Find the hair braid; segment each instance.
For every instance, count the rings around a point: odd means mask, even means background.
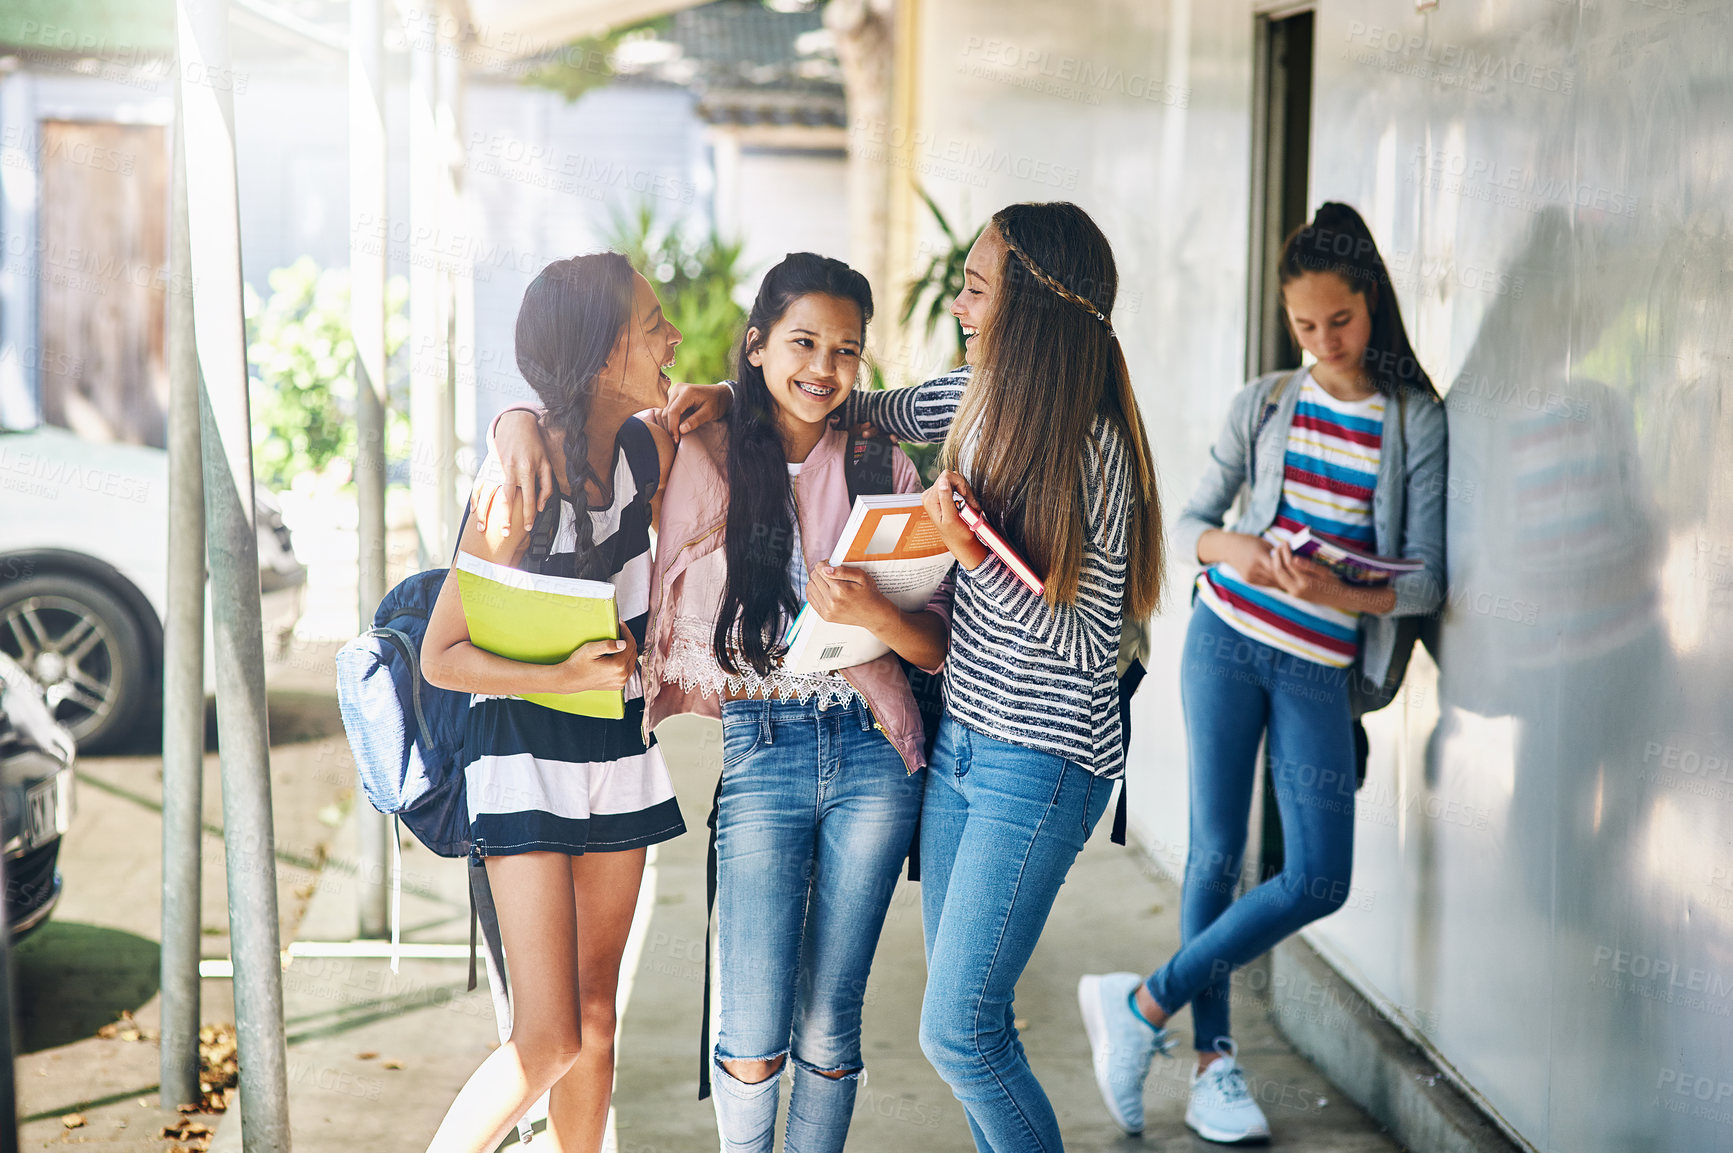
[[[1065,287],[1061,282],[1041,268],[1002,225],[999,230],[1002,238],[1010,251],[1014,253],[1034,278],[1063,299],[1089,313],[1104,325],[1110,337],[1116,338],[1116,334],[1108,317],[1091,301]]]

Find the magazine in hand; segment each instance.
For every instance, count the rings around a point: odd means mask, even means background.
[[[922,506],[922,492],[858,496],[829,561],[833,566],[860,569],[871,577],[878,591],[904,612],[916,612],[927,606],[955,562]],[[824,672],[868,662],[890,651],[889,647],[864,627],[827,622],[807,603],[792,623],[785,639],[787,647],[781,669],[795,673]]]
[[[611,583],[537,574],[497,564],[460,551],[454,564],[471,643],[489,652],[528,663],[551,664],[566,660],[577,648],[592,641],[618,639],[620,634],[614,587]],[[526,701],[565,712],[608,719],[622,719],[625,704],[621,690],[591,690],[569,694],[547,693],[514,694]]]
[[[960,519],[970,528],[980,542],[1001,559],[1018,579],[1035,595],[1040,596],[1044,594],[1044,582],[1032,568],[976,510],[971,507],[961,495],[954,493]]]
[[[1308,527],[1302,527],[1289,541],[1290,551],[1324,566],[1346,583],[1364,586],[1384,586],[1394,577],[1424,570],[1424,562],[1417,559],[1380,556],[1360,550],[1341,540],[1314,532]]]

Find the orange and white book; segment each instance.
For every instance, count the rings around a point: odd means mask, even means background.
[[[915,612],[927,607],[955,562],[923,508],[923,493],[917,492],[858,496],[829,561],[832,566],[860,569],[872,578],[878,591],[904,612]],[[825,621],[809,603],[803,606],[785,637],[787,648],[781,668],[792,673],[824,672],[868,662],[890,651],[887,645],[863,627]]]

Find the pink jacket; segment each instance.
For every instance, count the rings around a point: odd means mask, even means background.
[[[712,635],[720,608],[726,576],[723,545],[728,498],[725,424],[713,421],[682,439],[663,492],[643,661],[646,730],[681,712],[720,717],[720,695],[662,680],[677,627]],[[827,561],[851,512],[843,458],[848,434],[833,429],[813,448],[796,480],[795,503],[807,565],[812,569]],[[925,765],[923,721],[896,655],[889,654],[839,672],[864,698],[878,726],[897,750],[912,773]],[[918,492],[923,486],[912,462],[900,450],[894,454],[893,480],[897,492]],[[929,607],[949,620],[949,580]]]

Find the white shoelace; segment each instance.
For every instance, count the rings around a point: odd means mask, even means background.
[[[1223,1104],[1236,1105],[1252,1100],[1243,1072],[1232,1058],[1223,1058],[1214,1064],[1219,1065],[1224,1061],[1229,1064],[1225,1071],[1213,1071],[1216,1089]]]

